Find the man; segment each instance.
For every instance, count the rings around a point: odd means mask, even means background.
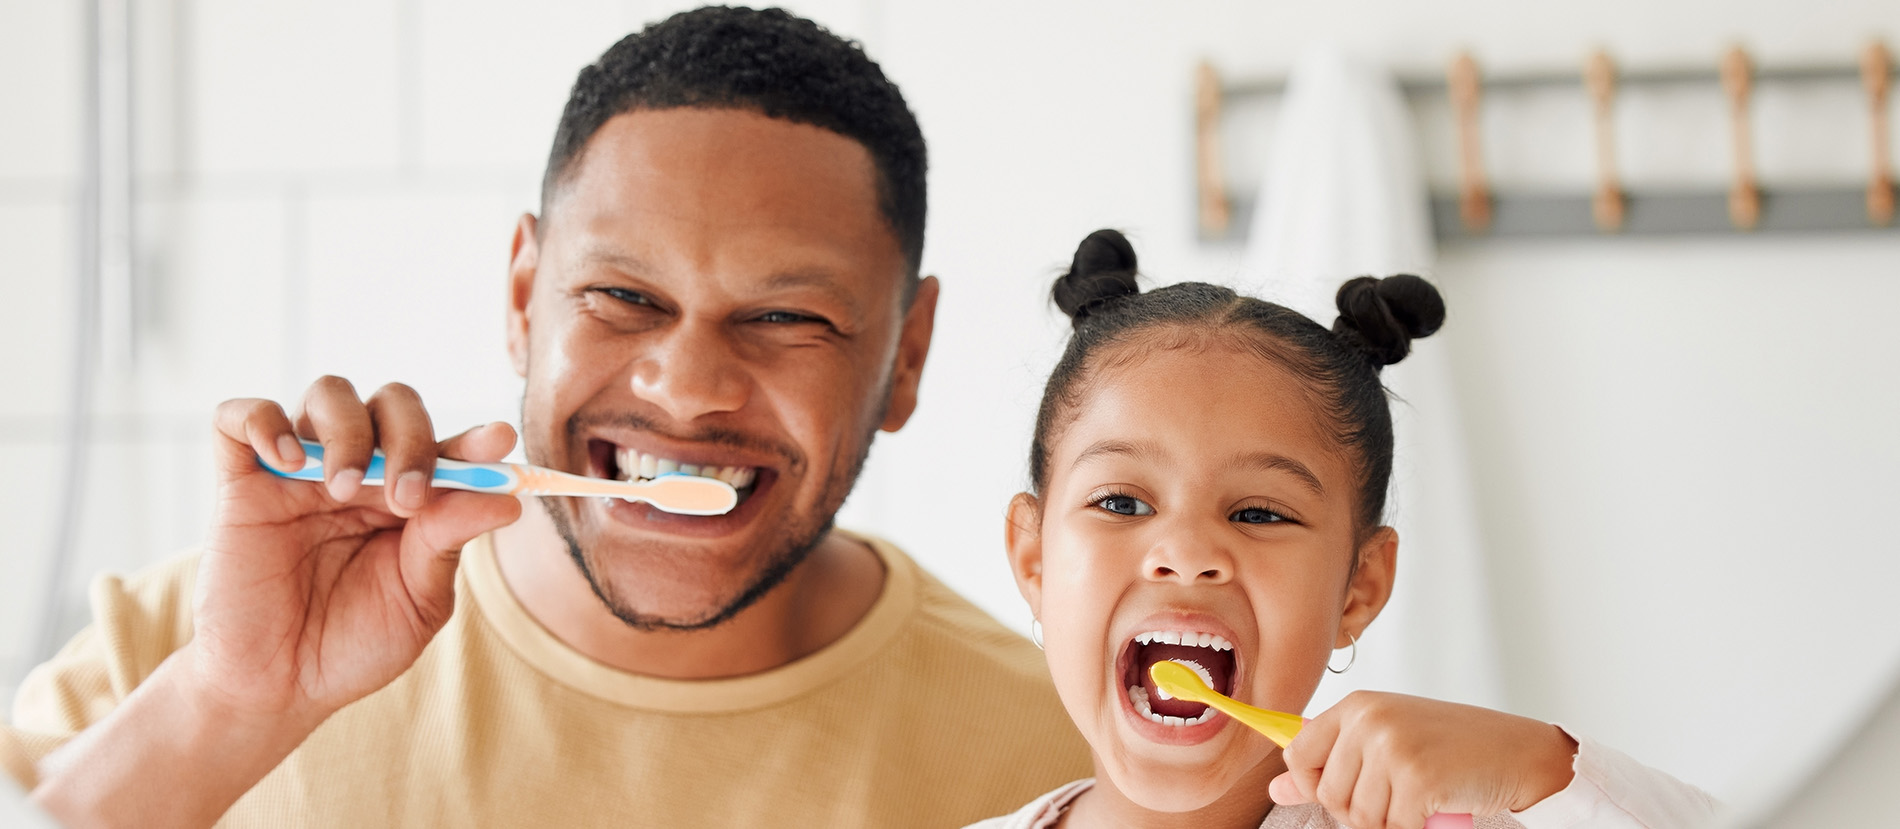
[[[532,463],[617,479],[678,467],[735,482],[743,499],[730,515],[694,519],[608,499],[530,499],[428,489],[436,456],[496,461],[514,444],[507,425],[483,426],[437,444],[423,404],[406,386],[386,386],[364,401],[340,378],[319,380],[293,416],[268,400],[227,401],[217,413],[220,498],[203,552],[126,582],[107,577],[94,590],[96,623],[21,688],[6,763],[49,811],[75,825],[204,826],[483,825],[955,825],[1009,810],[1056,784],[1088,773],[1085,749],[1066,723],[1036,650],[945,589],[888,544],[830,528],[878,429],[897,430],[914,411],[939,285],[918,275],[924,220],[924,141],[899,92],[856,47],[781,11],[709,8],[679,15],[620,42],[580,75],[561,120],[544,181],[541,214],[520,219],[510,267],[509,347],[525,385],[521,435]],[[305,459],[295,434],[321,441],[328,478],[323,485],[278,479],[258,463],[293,469]],[[361,486],[374,448],[386,453],[388,486]]]

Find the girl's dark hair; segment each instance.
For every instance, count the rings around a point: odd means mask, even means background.
[[[1084,395],[1096,359],[1103,351],[1145,335],[1168,331],[1229,337],[1303,380],[1331,428],[1334,439],[1360,462],[1358,527],[1363,530],[1380,524],[1394,456],[1392,422],[1379,370],[1406,357],[1412,340],[1437,332],[1446,315],[1442,297],[1430,283],[1409,273],[1385,278],[1357,277],[1342,285],[1335,298],[1340,315],[1330,331],[1296,311],[1205,283],[1178,283],[1143,293],[1137,284],[1136,255],[1128,240],[1116,230],[1098,230],[1081,241],[1068,271],[1057,279],[1051,293],[1055,303],[1073,322],[1073,336],[1048,381],[1037,418],[1030,458],[1031,483],[1038,494],[1048,483],[1047,457],[1056,432],[1074,418],[1071,414]]]

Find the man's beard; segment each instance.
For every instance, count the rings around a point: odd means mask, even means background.
[[[542,496],[538,498],[591,589],[613,615],[634,629],[645,631],[689,631],[709,629],[729,621],[785,581],[832,530],[835,515],[850,492],[867,458],[883,415],[882,407],[854,449],[850,464],[829,474],[811,515],[785,522],[784,542],[768,558],[746,586],[720,606],[696,618],[675,618],[642,611],[614,594],[600,581],[579,539],[564,499],[557,496]],[[708,442],[758,446],[740,436],[718,433],[707,436]],[[648,431],[656,431],[649,422],[637,417],[621,417],[615,422]],[[774,450],[797,466],[802,465],[802,458],[781,448]],[[581,424],[571,418],[566,427],[570,439],[580,431]],[[880,398],[888,402],[888,378]]]

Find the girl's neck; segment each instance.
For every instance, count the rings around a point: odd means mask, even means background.
[[[1072,802],[1058,826],[1062,829],[1094,829],[1098,827],[1126,827],[1130,829],[1172,829],[1176,827],[1194,827],[1198,829],[1257,829],[1273,806],[1268,790],[1269,781],[1286,769],[1277,750],[1266,760],[1242,776],[1226,794],[1198,810],[1187,812],[1159,812],[1144,808],[1126,797],[1103,770],[1099,761],[1095,765],[1095,785]]]

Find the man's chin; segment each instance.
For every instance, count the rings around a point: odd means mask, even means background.
[[[614,523],[588,522],[588,528],[578,535],[557,504],[548,503],[548,510],[574,561],[597,596],[618,619],[640,630],[704,630],[726,622],[776,588],[800,565],[830,530],[830,521],[771,520],[759,524],[779,528],[767,539],[750,534],[696,539],[634,533]]]

